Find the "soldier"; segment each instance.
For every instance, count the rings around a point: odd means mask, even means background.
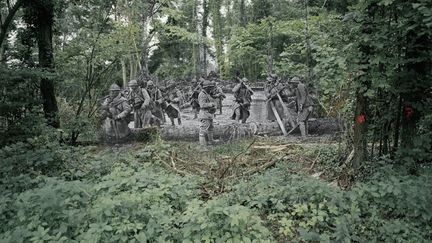
[[[202,79],[201,77],[198,83],[194,82],[196,85],[192,92],[191,97],[191,101],[192,110],[194,114],[194,119],[197,119],[198,117],[198,113],[200,112],[200,108],[198,100],[198,97],[202,89],[202,84],[204,81],[203,77]]]
[[[163,110],[164,104],[164,99],[162,93],[158,87],[156,87],[152,81],[148,81],[147,84],[147,90],[151,101],[150,103],[150,107],[152,115],[152,119],[151,124],[154,125],[160,126],[161,124],[165,123],[165,118]]]
[[[216,142],[213,138],[213,132],[214,126],[213,124],[214,114],[216,111],[216,107],[217,105],[215,99],[211,95],[215,87],[211,81],[205,81],[203,82],[201,91],[198,98],[200,108],[199,117],[200,121],[199,140],[200,145],[204,147],[207,146],[207,140],[209,144],[213,144]],[[208,140],[205,139],[207,135]]]
[[[301,81],[298,77],[294,77],[291,81],[293,83],[297,83],[297,87],[295,91],[296,96],[297,110],[298,114],[297,121],[298,122],[302,137],[306,137],[308,135],[307,126],[307,121],[310,115],[313,110],[313,105],[309,96],[309,94],[307,88]]]
[[[134,128],[141,128],[150,124],[151,113],[150,108],[150,97],[146,89],[140,87],[136,80],[131,80],[128,85],[131,89],[128,99],[131,106],[132,106],[134,113]]]
[[[181,94],[179,90],[177,89],[174,81],[170,81],[168,86],[165,100],[166,100],[168,104],[167,105],[165,109],[166,112],[171,121],[172,126],[175,126],[174,121],[175,117],[176,119],[177,117],[178,125],[181,125],[180,102],[181,104]]]
[[[234,105],[233,106],[233,114],[231,118],[237,120],[235,121],[245,123],[247,119],[250,115],[250,108],[252,100],[251,96],[253,95],[253,92],[251,88],[247,86],[248,79],[244,78],[232,89],[234,95],[235,101]]]
[[[284,116],[283,104],[280,101],[277,95],[279,94],[279,96],[281,92],[284,88],[284,85],[279,82],[278,79],[277,75],[273,74],[271,74],[267,79],[267,83],[265,86],[265,92],[267,96],[267,119],[271,121],[275,121],[276,117],[274,113],[270,103],[273,103],[278,113],[281,120]]]
[[[218,86],[216,81],[213,81],[213,85],[215,86],[214,90],[214,94],[212,94],[213,98],[215,98],[217,102],[217,108],[219,111],[219,115],[222,115],[223,104],[223,100],[227,97],[226,96],[223,92],[222,88],[219,85]]]
[[[126,98],[122,97],[120,92],[121,90],[119,86],[115,84],[112,84],[109,89],[109,95],[102,104],[103,116],[105,118],[104,125],[104,129],[106,134],[108,138],[118,140],[125,138],[130,135],[130,130],[128,126],[127,116],[132,110],[131,106],[128,103]]]

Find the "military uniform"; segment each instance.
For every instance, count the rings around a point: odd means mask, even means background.
[[[216,113],[216,100],[212,96],[210,91],[209,93],[209,89],[213,87],[214,88],[213,84],[209,81],[203,81],[203,88],[199,94],[198,99],[199,104],[200,108],[199,116],[200,122],[199,137],[199,141],[202,146],[207,146],[206,135],[210,144],[214,143],[213,134],[214,126],[213,122],[214,116],[215,111]]]
[[[128,99],[131,106],[132,106],[134,113],[134,128],[141,128],[150,124],[150,119],[151,113],[150,106],[150,97],[146,89],[140,87],[135,79],[129,82],[129,85],[131,88]]]
[[[154,86],[153,82],[151,81],[150,80],[147,84],[147,90],[151,101],[150,103],[150,107],[153,120],[149,123],[160,125],[164,123],[165,122],[165,118],[163,110],[164,104],[164,99],[162,93],[158,87]]]
[[[113,98],[110,93],[110,97],[106,98],[102,104],[103,115],[106,117],[103,125],[104,131],[107,137],[112,140],[113,139],[117,141],[125,138],[130,135],[130,130],[128,126],[127,116],[132,110],[131,106],[128,103],[126,98],[124,98],[120,92],[120,87],[115,84],[110,86],[110,92],[117,93]]]
[[[178,125],[181,125],[181,117],[180,110],[181,98],[181,94],[179,90],[175,87],[174,88],[175,83],[171,82],[167,91],[166,98],[168,104],[167,105],[165,109],[165,111],[170,119],[173,126],[176,124],[174,124],[174,120],[176,117],[178,121]]]
[[[281,119],[285,116],[284,112],[283,105],[280,101],[277,95],[277,94],[281,92],[284,88],[283,84],[277,82],[277,78],[278,77],[274,76],[268,78],[268,82],[265,86],[265,90],[264,90],[266,94],[268,99],[267,102],[267,119],[271,121],[275,121],[276,117],[273,112],[270,102],[272,102],[276,109]]]
[[[215,83],[216,88],[215,89],[215,93],[219,96],[216,98],[217,104],[217,108],[219,111],[219,115],[222,115],[223,103],[223,101],[226,97],[224,93],[223,92],[222,88],[219,85],[218,87]]]
[[[241,82],[234,87],[232,91],[233,91],[235,102],[233,105],[233,113],[231,117],[233,119],[234,119],[239,122],[245,123],[248,118],[250,115],[250,108],[252,101],[252,99],[253,91],[244,83],[248,81],[245,77]]]
[[[191,102],[192,110],[194,114],[194,119],[198,118],[198,113],[200,112],[200,108],[198,100],[198,97],[201,91],[201,85],[203,80],[201,81],[200,79],[200,81],[197,85],[192,92],[191,97]]]
[[[294,82],[298,83],[295,93],[296,93],[296,100],[298,116],[297,119],[300,129],[302,137],[306,137],[308,133],[307,128],[307,121],[313,109],[313,105],[310,99],[307,88],[301,81],[300,83],[300,79],[294,76],[293,81]]]

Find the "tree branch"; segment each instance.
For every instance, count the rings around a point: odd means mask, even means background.
[[[2,45],[7,35],[6,34],[9,27],[16,13],[22,5],[24,2],[24,0],[17,0],[17,1],[13,7],[11,9],[9,5],[10,4],[8,0],[8,8],[10,8],[10,9],[7,16],[6,17],[4,23],[1,24],[0,29],[0,46]]]

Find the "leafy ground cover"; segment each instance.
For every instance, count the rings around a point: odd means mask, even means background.
[[[168,143],[158,140],[150,144],[137,144],[110,147],[96,146],[78,147],[62,146],[49,137],[41,137],[3,148],[0,152],[1,167],[0,228],[0,242],[430,242],[432,238],[432,169],[426,166],[413,175],[395,163],[386,162],[349,187],[342,186],[340,180],[343,169],[339,159],[340,145],[331,142],[318,144],[313,142],[298,144],[272,138],[249,140],[218,146],[209,153],[200,152],[193,143]]]

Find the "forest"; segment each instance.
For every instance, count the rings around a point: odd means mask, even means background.
[[[432,67],[432,0],[76,0],[0,0],[0,242],[316,242],[432,242]],[[260,86],[270,74],[276,74],[282,79],[301,77],[310,92],[314,105],[314,117],[329,119],[337,123],[338,131],[328,136],[316,135],[303,140],[294,134],[287,136],[253,136],[213,146],[209,151],[201,151],[193,141],[167,141],[156,131],[140,141],[123,144],[107,144],[101,141],[101,104],[113,83],[125,89],[131,79],[141,84],[150,80],[161,87],[173,82],[186,87],[211,73],[216,74],[221,83],[232,84],[238,75],[248,79],[251,86]]]

